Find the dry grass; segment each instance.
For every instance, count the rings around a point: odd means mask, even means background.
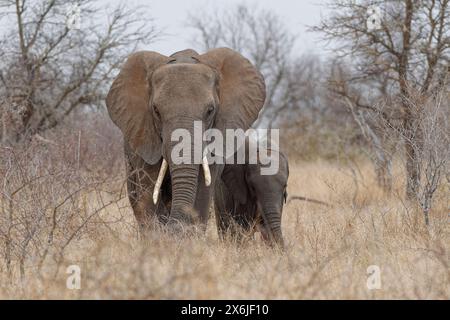
[[[412,299],[450,299],[450,226],[448,218],[449,192],[444,185],[439,192],[431,216],[431,226],[427,229],[420,213],[402,201],[402,181],[398,178],[392,195],[386,196],[376,186],[371,167],[363,162],[350,168],[327,162],[317,161],[313,163],[295,162],[292,158],[288,191],[290,195],[298,194],[329,202],[332,208],[294,200],[285,207],[283,226],[288,249],[283,253],[266,248],[258,238],[243,245],[218,240],[212,218],[206,234],[185,238],[177,238],[155,231],[146,244],[138,242],[134,219],[124,194],[122,168],[108,173],[106,181],[92,177],[92,172],[69,171],[80,164],[71,164],[60,170],[73,175],[63,179],[54,172],[45,177],[37,164],[28,170],[30,175],[43,175],[39,183],[30,182],[16,194],[20,198],[9,203],[4,190],[0,208],[2,217],[0,275],[0,298],[65,299],[91,298],[198,299],[391,299],[405,298]],[[66,286],[66,267],[75,263],[81,267],[81,290],[69,290]],[[371,265],[378,265],[381,271],[381,290],[367,290],[367,268]],[[40,227],[30,236],[29,226],[36,218],[27,224],[22,219],[39,211],[43,218]],[[6,176],[14,177],[14,172],[8,169],[4,160],[2,175],[4,189]],[[10,207],[17,216],[9,226],[6,218],[11,212]],[[6,260],[6,239],[10,239],[9,266]],[[10,237],[4,235],[9,231]]]

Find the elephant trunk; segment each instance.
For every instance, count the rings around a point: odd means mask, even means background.
[[[191,164],[182,164],[178,165],[172,164],[169,166],[172,182],[172,205],[170,214],[170,218],[177,221],[186,222],[191,224],[194,222],[193,209],[196,196],[199,170],[199,165]]]
[[[199,171],[201,164],[194,162],[195,141],[192,138],[194,134],[193,119],[185,118],[171,126],[166,128],[163,132],[163,137],[164,145],[163,150],[164,158],[167,159],[171,180],[172,194],[172,201],[169,219],[169,224],[173,224],[179,222],[186,224],[193,224],[197,218],[194,210],[194,206],[198,187],[198,181]],[[176,139],[172,142],[172,133],[176,130],[184,127],[186,136],[183,136],[181,141]],[[172,156],[180,156],[180,146],[182,146],[182,155],[190,153],[192,157],[188,160],[172,159]]]
[[[268,240],[272,243],[276,244],[282,248],[284,247],[284,242],[282,234],[281,225],[281,219],[282,205],[281,207],[278,205],[268,201],[264,201],[261,205],[262,212],[265,230],[267,233]]]

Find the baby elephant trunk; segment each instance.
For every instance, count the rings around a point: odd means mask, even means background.
[[[271,203],[262,203],[260,212],[262,213],[264,227],[263,225],[262,235],[265,241],[272,245],[276,245],[281,248],[284,248],[284,242],[282,234],[281,225],[282,207],[275,205]]]

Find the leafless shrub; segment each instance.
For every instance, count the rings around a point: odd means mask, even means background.
[[[437,189],[440,185],[444,176],[450,173],[450,116],[449,107],[450,103],[449,96],[449,92],[442,90],[426,100],[423,106],[413,106],[419,116],[417,125],[420,129],[422,135],[420,145],[414,144],[419,157],[419,172],[423,172],[419,184],[417,197],[424,214],[426,224],[429,225],[429,214],[432,207],[432,200]]]
[[[406,195],[408,199],[414,199],[418,193],[420,174],[418,170],[420,160],[415,147],[416,130],[415,123],[416,116],[409,102],[412,98],[411,93],[418,92],[422,95],[430,96],[442,86],[441,80],[446,78],[449,71],[450,47],[450,0],[436,1],[432,0],[416,1],[411,0],[393,1],[344,0],[346,1],[330,1],[328,5],[331,14],[312,30],[323,33],[325,39],[333,43],[339,61],[349,66],[349,70],[334,87],[334,92],[350,102],[358,117],[361,110],[369,111],[380,115],[393,126],[398,125],[398,130],[408,137],[403,140],[405,149]],[[390,110],[381,110],[376,107],[388,103]],[[376,144],[373,135],[366,135],[372,144]],[[370,8],[375,7],[377,12],[373,18]],[[380,148],[376,147],[374,151],[379,153]],[[384,154],[381,158],[387,158]],[[363,123],[362,127],[367,128]]]
[[[152,42],[158,34],[151,18],[140,8],[128,8],[123,5],[107,10],[102,9],[97,0],[81,0],[76,2],[65,0],[32,1],[10,0],[0,0],[1,13],[0,18],[2,25],[0,36],[0,140],[6,143],[18,140],[30,133],[42,132],[59,124],[75,110],[88,111],[102,106],[105,93],[118,67],[130,53],[134,51],[139,45]],[[69,9],[79,7],[79,25],[71,25],[70,21],[77,18]]]
[[[406,132],[401,126],[394,126],[384,118],[380,116],[372,115],[376,122],[379,129],[388,134],[395,141],[397,137],[405,141],[413,147],[417,158],[415,171],[418,172],[417,189],[416,199],[421,208],[424,215],[426,225],[429,225],[430,221],[429,214],[432,207],[432,200],[437,190],[441,185],[445,176],[450,172],[450,127],[449,92],[448,87],[445,83],[440,89],[435,91],[431,96],[426,96],[419,92],[414,93],[410,91],[405,103],[408,103],[408,107],[414,116],[410,130],[414,133],[411,138],[411,132]],[[383,106],[378,107],[382,110]]]
[[[220,241],[212,218],[205,234],[183,237],[153,231],[145,242],[138,241],[133,214],[125,197],[121,144],[113,125],[92,116],[81,124],[75,119],[33,138],[27,147],[1,148],[0,156],[0,298],[58,299],[84,299],[93,298],[132,299],[215,298],[316,299],[429,298],[448,299],[448,222],[445,193],[438,189],[433,200],[433,221],[428,230],[422,224],[414,224],[415,212],[395,198],[379,193],[369,164],[363,161],[352,163],[354,174],[338,163],[329,161],[291,162],[288,192],[329,203],[330,207],[307,201],[292,201],[286,205],[286,215],[283,224],[287,244],[285,253],[268,250],[258,238],[238,245],[234,241]],[[382,290],[368,290],[366,268],[371,264],[378,264],[382,271]],[[75,264],[81,268],[81,290],[69,290],[66,286],[66,267]],[[89,146],[105,144],[97,151]],[[358,181],[358,192],[355,192],[355,176]],[[102,132],[101,136],[92,134],[91,130]],[[393,179],[398,188],[398,179]]]
[[[44,266],[55,265],[54,272],[58,272],[60,263],[66,258],[66,249],[75,242],[79,245],[93,237],[97,239],[105,232],[110,233],[113,222],[121,221],[124,217],[106,217],[107,224],[101,214],[112,207],[120,208],[124,206],[120,201],[125,195],[122,173],[123,169],[119,136],[110,123],[102,123],[102,118],[96,119],[93,113],[90,121],[85,121],[83,126],[72,127],[70,123],[54,132],[48,131],[45,137],[36,134],[30,143],[8,147],[2,146],[0,154],[0,252],[1,270],[6,270],[12,279],[17,275],[16,270],[22,278],[29,267],[40,275]],[[109,136],[93,135],[99,128],[104,135],[111,131]],[[115,145],[106,142],[116,135]],[[50,272],[47,267],[44,272]]]
[[[196,35],[193,39],[194,43],[205,50],[222,46],[227,46],[239,52],[250,59],[254,64],[264,75],[267,89],[265,106],[254,126],[265,125],[269,124],[279,109],[283,108],[285,101],[289,99],[289,79],[288,75],[291,64],[291,54],[295,38],[287,29],[280,17],[268,10],[242,5],[209,12],[196,12],[191,14],[188,20],[188,25],[196,30]]]

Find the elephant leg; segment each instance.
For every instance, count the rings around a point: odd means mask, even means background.
[[[136,219],[138,224],[140,236],[144,237],[155,224],[159,222],[163,222],[164,217],[168,216],[167,210],[163,202],[165,201],[160,201],[154,206],[152,198],[154,183],[158,175],[159,165],[151,166],[145,163],[139,158],[133,154],[127,153],[127,160],[126,164],[127,176],[127,187],[128,197]]]
[[[251,199],[247,199],[247,203],[243,205],[239,205],[235,211],[233,218],[236,230],[239,234],[239,238],[241,242],[250,240],[254,239],[254,235],[257,230],[258,222],[257,218],[257,214],[255,202]]]
[[[233,238],[240,238],[240,233],[237,228],[236,229],[237,224],[233,216],[234,208],[234,203],[231,194],[223,182],[219,179],[215,187],[214,208],[216,223],[217,228],[219,237],[223,240],[230,236]]]
[[[217,229],[219,237],[223,239],[229,226],[228,219],[226,219],[227,211],[226,202],[225,187],[221,180],[216,185],[214,196],[214,210]]]

